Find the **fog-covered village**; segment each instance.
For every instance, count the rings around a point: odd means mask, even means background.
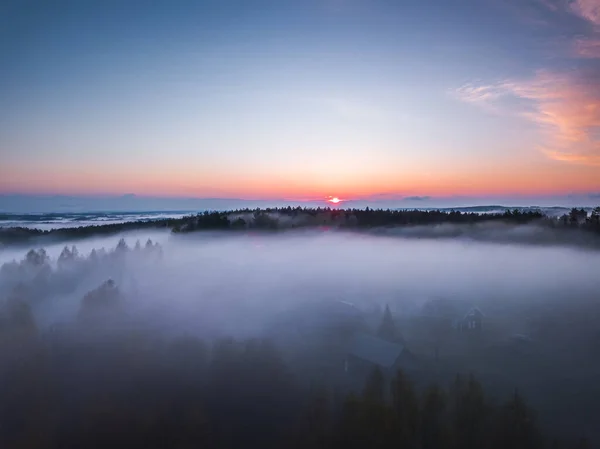
[[[434,240],[361,235],[334,231],[304,231],[276,235],[201,233],[188,236],[153,234],[107,238],[114,246],[81,253],[76,245],[66,246],[52,257],[43,249],[29,250],[20,261],[5,262],[0,271],[2,382],[2,420],[13,424],[0,431],[5,447],[102,447],[126,440],[129,447],[187,447],[184,443],[235,447],[250,442],[264,446],[333,447],[341,446],[412,447],[570,447],[596,439],[594,403],[600,339],[596,318],[600,313],[596,299],[600,280],[593,275],[599,254],[561,247],[528,247],[454,240],[436,241],[435,259],[422,253]],[[175,440],[158,443],[166,428]],[[108,425],[115,430],[110,434],[101,430]]]

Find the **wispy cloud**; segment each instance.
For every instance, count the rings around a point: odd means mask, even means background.
[[[536,124],[541,132],[539,150],[552,159],[564,162],[600,166],[600,67],[591,68],[584,60],[600,59],[600,0],[505,0],[510,4],[527,13],[537,12],[549,23],[556,25],[555,39],[549,38],[553,45],[553,54],[559,58],[547,59],[559,68],[567,60],[578,60],[580,69],[568,70],[553,68],[538,70],[531,78],[502,80],[494,83],[472,83],[464,85],[453,91],[454,96],[465,102],[479,106],[486,110],[519,116]]]
[[[408,196],[410,197],[405,197],[404,200],[413,201],[426,201],[431,199],[431,197],[429,196]]]
[[[600,36],[595,37],[578,38],[573,40],[573,46],[572,44],[573,54],[577,57],[589,59],[595,59],[600,58]]]
[[[497,99],[506,93],[500,86],[488,85],[479,85],[472,83],[468,83],[451,92],[456,97],[466,102],[473,103],[483,104]]]
[[[540,5],[555,13],[566,13],[577,16],[593,25],[600,25],[600,0],[534,0]]]
[[[571,2],[568,6],[573,13],[595,25],[600,26],[600,0],[576,0]]]
[[[600,0],[529,0],[542,8],[544,16],[560,36],[553,44],[556,53],[561,53],[561,42],[565,39],[570,42],[570,53],[561,56],[590,59],[600,58]],[[528,11],[527,6],[530,3],[526,0],[519,0],[519,7],[521,12]]]
[[[595,166],[600,166],[600,154],[583,154],[569,153],[564,150],[558,151],[554,149],[550,149],[540,148],[547,156],[555,160],[564,162],[581,164]]]
[[[563,72],[540,70],[532,78],[523,80],[507,80],[491,85],[473,85],[468,88],[462,87],[457,90],[457,96],[470,103],[482,104],[487,107],[492,106],[501,97],[508,97],[514,100],[511,111],[539,126],[542,138],[540,150],[553,159],[566,162],[594,165],[600,165],[600,70],[574,71]]]

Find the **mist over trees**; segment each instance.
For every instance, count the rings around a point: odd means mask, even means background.
[[[450,237],[455,237],[458,233],[471,232],[466,226],[493,224],[502,224],[516,226],[532,224],[539,228],[558,230],[582,231],[600,235],[600,206],[590,210],[574,208],[568,213],[558,217],[548,216],[535,209],[508,209],[503,212],[484,213],[455,210],[415,210],[347,209],[284,207],[286,208],[242,209],[230,211],[209,211],[181,218],[132,221],[124,223],[44,230],[24,228],[0,228],[0,244],[21,244],[33,241],[58,241],[73,240],[93,236],[117,234],[123,232],[150,229],[168,229],[175,233],[187,233],[197,231],[231,230],[235,231],[252,230],[270,231],[288,229],[327,227],[349,230],[364,230],[387,228],[404,228],[442,226],[463,226],[450,231]]]
[[[73,447],[308,447],[515,448],[576,447],[598,441],[597,418],[600,337],[596,317],[600,316],[598,253],[571,248],[488,244],[472,241],[397,238],[366,233],[324,232],[320,230],[292,233],[215,232],[165,234],[159,244],[136,234],[113,237],[110,246],[83,250],[80,241],[55,249],[48,247],[22,251],[22,258],[0,266],[0,447],[66,448]],[[475,318],[480,326],[468,325]]]

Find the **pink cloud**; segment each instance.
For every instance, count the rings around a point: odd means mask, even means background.
[[[600,36],[596,37],[588,38],[578,38],[573,41],[573,53],[577,56],[582,58],[586,58],[593,59],[600,58]]]
[[[584,21],[577,24],[572,24],[565,29],[565,36],[570,42],[570,55],[579,58],[593,59],[600,58],[600,0],[534,0],[551,12],[551,16],[557,19],[566,14],[577,17]],[[555,22],[556,25],[561,22]]]
[[[536,0],[538,4],[542,5],[549,10],[557,13],[561,11],[576,15],[581,18],[595,25],[600,25],[600,0]]]
[[[550,158],[558,161],[581,164],[595,166],[600,166],[600,154],[576,154],[568,153],[563,151],[559,151],[552,149],[540,148],[540,150],[546,154]]]
[[[569,6],[572,12],[584,19],[590,22],[594,25],[600,26],[600,0],[574,0]]]
[[[472,103],[492,103],[501,96],[507,96],[520,101],[516,113],[539,126],[542,139],[540,148],[547,156],[560,161],[592,165],[600,165],[600,71],[580,71],[556,72],[543,70],[538,72],[531,80],[507,81],[490,86],[472,86],[468,89],[461,88],[458,91],[464,94],[462,99]],[[477,96],[478,92],[494,92],[494,95]],[[515,114],[515,106],[510,110]],[[480,100],[472,101],[473,97]]]

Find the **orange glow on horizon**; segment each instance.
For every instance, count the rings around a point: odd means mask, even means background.
[[[550,160],[532,167],[528,164],[516,165],[507,164],[491,167],[460,167],[454,170],[409,171],[399,178],[396,173],[364,174],[360,176],[338,176],[334,179],[312,175],[302,172],[283,175],[278,172],[235,172],[231,173],[213,172],[196,168],[169,167],[162,170],[146,168],[116,167],[109,171],[95,167],[53,166],[48,169],[4,165],[0,167],[0,193],[88,195],[119,195],[131,193],[141,196],[202,198],[279,199],[305,201],[323,201],[334,206],[349,200],[369,199],[382,199],[415,196],[447,197],[454,196],[539,195],[557,195],[575,193],[592,193],[600,191],[599,167],[565,165]],[[337,191],[335,198],[326,192]]]

